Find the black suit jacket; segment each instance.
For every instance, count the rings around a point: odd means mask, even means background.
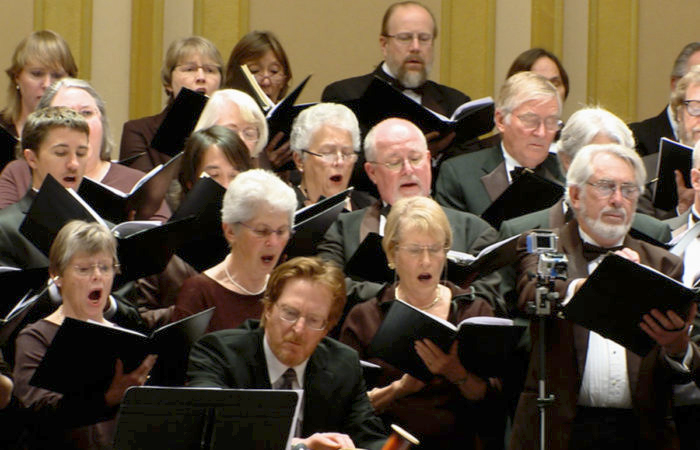
[[[443,163],[436,183],[435,198],[440,204],[463,211],[478,215],[482,214],[494,200],[502,194],[508,186],[505,161],[500,146],[490,148],[452,158]],[[542,164],[535,170],[536,174],[548,179],[563,182],[564,178],[561,172],[555,155],[550,153]]]
[[[16,267],[23,269],[46,267],[48,266],[48,258],[42,252],[20,233],[19,228],[27,213],[36,195],[31,188],[27,193],[20,201],[1,210],[0,211],[0,265]]]
[[[384,427],[380,419],[375,415],[369,402],[357,352],[349,347],[329,338],[324,338],[309,359],[304,376],[304,412],[302,436],[307,437],[316,432],[341,432],[349,435],[359,448],[380,449],[386,438]],[[188,372],[188,386],[254,389],[271,389],[263,347],[264,328],[254,328],[254,322],[247,322],[248,328],[217,331],[206,335],[195,344],[190,353]]]
[[[636,141],[636,147],[639,154],[643,156],[659,152],[659,142],[662,137],[677,140],[673,132],[673,130],[669,121],[666,108],[664,108],[659,115],[646,119],[642,121],[628,124],[633,133]]]

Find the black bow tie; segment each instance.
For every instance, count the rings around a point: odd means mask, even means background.
[[[602,255],[604,255],[610,252],[614,252],[623,248],[623,246],[618,246],[607,248],[600,247],[589,243],[583,242],[583,255],[586,261],[590,262]]]
[[[391,205],[387,205],[381,207],[380,210],[380,215],[387,217],[391,209]]]
[[[532,169],[520,166],[516,166],[513,170],[510,171],[511,182],[515,181],[516,179],[524,173],[534,173],[534,170]]]

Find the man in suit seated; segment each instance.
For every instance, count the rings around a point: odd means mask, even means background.
[[[681,349],[687,348],[690,319],[684,321],[674,314],[652,310],[656,323],[646,314],[642,326],[659,344],[643,359],[614,342],[571,322],[554,318],[547,322],[546,345],[547,391],[556,397],[546,411],[547,449],[631,448],[678,448],[675,429],[668,419],[671,407],[669,378],[665,375]],[[567,197],[576,217],[558,230],[558,250],[568,257],[568,281],[554,280],[554,287],[565,304],[609,251],[653,268],[679,281],[682,273],[682,260],[663,249],[632,238],[629,234],[637,200],[645,179],[645,171],[640,156],[632,149],[616,144],[587,145],[577,153],[567,173]],[[539,346],[534,343],[525,389],[518,404],[510,445],[511,449],[530,449],[538,446],[539,415],[537,406],[539,370]],[[529,274],[537,271],[538,254],[528,253],[524,235],[518,243],[519,266],[517,286],[521,308],[535,299],[536,281]],[[541,338],[539,325],[535,322],[532,334],[533,342]],[[687,363],[688,351],[679,356],[683,364]],[[697,308],[693,302],[689,317],[693,317]]]
[[[411,1],[403,1],[390,5],[383,17],[379,42],[384,59],[371,73],[334,82],[325,88],[321,98],[322,102],[346,103],[361,98],[374,78],[378,77],[401,91],[408,97],[433,111],[449,117],[461,105],[469,101],[469,97],[458,90],[429,80],[434,57],[434,42],[438,32],[437,24],[431,11],[419,2]],[[434,157],[434,167],[445,157],[445,152],[455,138],[454,132],[441,137],[436,132],[428,133],[429,147]],[[377,194],[361,168],[363,160],[356,165],[351,184],[357,189],[366,190],[372,194]],[[364,134],[371,125],[359,123]]]
[[[311,449],[354,448],[381,449],[386,437],[382,422],[374,413],[368,397],[357,352],[347,346],[325,336],[340,318],[346,299],[343,273],[338,267],[316,258],[303,257],[290,260],[277,267],[270,277],[264,299],[264,310],[259,326],[219,331],[204,336],[191,350],[188,372],[189,386],[249,389],[304,389],[302,409],[293,448],[302,444]]]
[[[364,142],[365,162],[364,167],[369,177],[378,189],[380,200],[373,205],[363,209],[340,215],[336,221],[329,229],[318,247],[318,255],[345,267],[370,231],[382,235],[389,209],[394,202],[404,197],[429,196],[431,181],[429,154],[425,137],[415,125],[403,119],[391,118],[378,123],[367,135]],[[497,241],[497,233],[489,224],[476,216],[449,208],[444,208],[453,233],[452,250],[474,253]],[[348,311],[355,303],[375,297],[385,285],[371,282],[359,282],[348,280]],[[476,294],[484,298],[496,309],[502,312],[496,286],[501,279],[495,273],[481,278],[472,284]]]
[[[502,135],[502,141],[500,145],[449,159],[442,164],[436,184],[435,198],[439,203],[459,210],[481,215],[493,201],[500,196],[525,167],[531,169],[538,175],[553,180],[564,181],[555,156],[548,151],[556,134],[561,128],[561,100],[555,87],[543,77],[532,72],[520,72],[510,77],[503,86],[496,102],[495,119],[496,126]]]
[[[621,119],[601,107],[586,107],[577,111],[571,116],[562,130],[557,146],[557,158],[563,173],[566,174],[573,159],[578,151],[586,145],[591,144],[616,143],[630,148],[634,147],[634,139],[631,132]],[[568,204],[562,199],[549,208],[505,221],[501,224],[500,233],[502,239],[536,228],[552,229],[561,227],[573,217],[573,212]],[[632,229],[663,243],[668,242],[671,238],[670,230],[668,225],[653,217],[639,213],[635,213],[633,218]]]
[[[62,107],[50,107],[38,110],[30,115],[22,132],[21,141],[24,156],[32,172],[32,187],[19,202],[0,210],[0,265],[24,269],[44,267],[48,267],[48,258],[19,232],[19,228],[47,174],[51,174],[55,179],[65,187],[77,190],[85,172],[89,147],[88,137],[89,131],[88,124],[82,116],[73,110]]]
[[[675,114],[670,104],[656,116],[637,122],[629,124],[637,143],[636,147],[639,154],[643,156],[659,152],[659,141],[663,137],[678,141],[677,126]],[[676,88],[677,83],[689,70],[692,66],[700,64],[700,42],[691,42],[684,47],[675,60],[673,66],[670,76],[670,92],[672,96]]]

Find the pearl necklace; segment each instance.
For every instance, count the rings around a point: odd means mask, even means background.
[[[439,301],[441,297],[440,294],[440,288],[439,284],[436,288],[436,296],[434,300],[433,300],[428,304],[424,306],[416,306],[418,309],[423,310],[428,310],[434,307]],[[397,300],[400,300],[410,304],[410,302],[408,302],[399,297],[399,289],[398,285],[395,292],[395,296]]]
[[[265,290],[269,279],[269,275],[270,274],[266,275],[265,282],[261,290],[257,292],[252,292],[247,289],[235,281],[233,277],[230,274],[227,267],[225,265],[224,270],[227,277],[230,282],[243,293],[250,296],[258,295],[262,294]]]

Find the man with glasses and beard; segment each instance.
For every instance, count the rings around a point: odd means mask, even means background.
[[[692,358],[688,329],[692,319],[685,321],[674,313],[653,310],[644,316],[641,328],[659,344],[643,359],[614,342],[571,322],[555,319],[548,323],[546,341],[547,390],[557,398],[547,409],[547,449],[632,448],[677,448],[677,435],[670,420],[671,386],[667,378],[659,375],[675,364],[690,366]],[[587,145],[577,153],[567,173],[567,196],[576,218],[557,230],[559,251],[567,255],[569,264],[568,281],[556,281],[554,286],[566,303],[609,251],[657,270],[677,280],[681,280],[683,265],[679,258],[660,248],[631,238],[628,234],[645,177],[645,171],[640,156],[632,149],[616,144]],[[540,337],[539,327],[533,323],[533,346],[527,380],[517,408],[510,445],[511,449],[537,448],[539,415],[537,409],[539,348],[536,342]],[[528,301],[534,300],[536,283],[529,274],[536,272],[537,254],[527,253],[524,234],[518,244],[518,283],[519,305],[524,309]],[[688,317],[694,317],[696,309],[694,304]]]

